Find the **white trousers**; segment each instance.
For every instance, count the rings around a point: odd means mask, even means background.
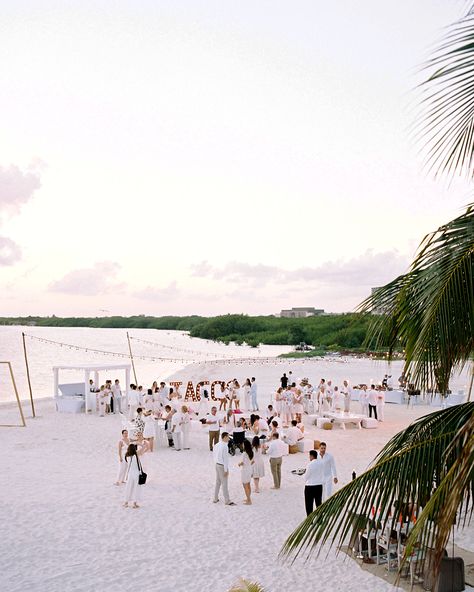
[[[323,487],[323,493],[322,500],[325,501],[332,495],[333,491],[333,480],[332,478],[324,482]]]
[[[190,426],[185,424],[182,428],[182,441],[183,447],[184,449],[189,448],[190,448],[189,443],[189,436]]]
[[[122,462],[119,462],[119,468],[117,477],[116,481],[120,483],[124,481],[127,473],[128,466],[127,461],[126,463],[124,459]]]
[[[219,500],[219,492],[222,485],[222,487],[224,496],[224,500],[227,505],[230,501],[228,487],[228,474],[226,477],[224,474],[224,466],[216,463],[216,480],[215,487],[214,500]]]
[[[379,421],[384,421],[384,403],[377,403],[376,405],[377,413],[377,417]]]
[[[182,432],[172,432],[173,439],[174,445],[175,450],[181,450],[182,446]]]

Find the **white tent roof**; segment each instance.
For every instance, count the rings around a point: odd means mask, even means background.
[[[53,366],[53,370],[75,370],[96,371],[119,370],[131,370],[131,364],[101,363],[84,363],[82,364],[68,364]]]

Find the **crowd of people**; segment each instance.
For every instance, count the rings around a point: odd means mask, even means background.
[[[360,414],[369,417],[373,417],[380,422],[384,420],[385,393],[388,388],[386,384],[361,384],[353,388],[348,380],[343,380],[341,385],[333,384],[332,380],[321,379],[316,388],[305,378],[292,381],[291,372],[288,377],[285,372],[280,379],[280,385],[274,396],[275,408],[279,417],[283,419],[284,425],[288,425],[292,418],[300,421],[303,413],[313,413],[329,411],[342,412],[348,414],[354,410],[352,398],[353,399],[354,388],[358,389]]]
[[[183,403],[182,395],[164,382],[155,383],[145,392],[142,387],[131,384],[126,397],[122,394],[119,380],[109,381],[97,390],[99,415],[110,413],[121,413],[129,429],[123,429],[117,447],[118,463],[117,486],[125,485],[124,506],[138,509],[142,488],[139,483],[146,479],[144,468],[144,454],[154,451],[157,425],[166,436],[168,447],[176,451],[190,450],[190,429],[192,420],[201,423],[203,431],[207,431],[209,449],[212,453],[215,467],[215,487],[213,501],[218,504],[221,491],[225,505],[236,505],[229,497],[228,480],[231,458],[239,453],[240,479],[245,497],[244,505],[252,505],[252,495],[261,493],[261,480],[266,474],[265,468],[268,463],[273,484],[272,489],[277,490],[281,488],[283,457],[304,438],[304,427],[302,419],[306,394],[305,383],[300,389],[287,383],[285,390],[291,394],[291,406],[284,410],[278,407],[279,398],[262,411],[258,410],[257,383],[255,377],[244,381],[242,387],[235,378],[219,389],[223,396],[216,394],[214,402],[204,395],[205,410],[200,402]],[[326,446],[323,442],[319,451],[312,450],[307,471],[305,491],[305,509],[320,504],[322,499],[329,496],[332,490],[332,483],[337,481],[334,459],[326,450]],[[248,410],[244,415],[242,408]]]

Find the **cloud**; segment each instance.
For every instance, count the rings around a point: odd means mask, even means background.
[[[13,165],[6,167],[0,166],[0,213],[10,215],[18,214],[22,205],[28,202],[32,197],[34,193],[41,185],[40,179],[37,173],[32,171],[22,172],[19,167]]]
[[[180,293],[176,281],[172,281],[168,286],[163,288],[153,287],[149,286],[141,290],[134,293],[133,295],[137,298],[145,300],[162,301],[168,301],[174,299],[178,297]]]
[[[9,238],[0,236],[0,266],[8,266],[12,265],[21,259],[21,248],[14,241]]]
[[[327,285],[348,286],[356,284],[360,286],[374,286],[383,285],[407,269],[408,259],[395,250],[377,253],[370,249],[358,256],[347,260],[339,260],[327,262],[315,267],[302,267],[291,270],[275,266],[260,264],[256,265],[233,261],[222,267],[215,267],[204,261],[192,266],[193,275],[200,277],[209,277],[215,280],[224,280],[249,285],[255,288],[263,287],[270,283],[281,285],[311,282]]]
[[[48,287],[49,291],[67,294],[93,296],[122,290],[124,284],[116,283],[114,281],[120,269],[120,264],[110,261],[96,263],[92,268],[87,268],[75,270],[68,273],[62,278],[51,283]]]

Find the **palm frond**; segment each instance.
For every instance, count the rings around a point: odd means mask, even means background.
[[[256,582],[251,582],[243,578],[228,591],[230,592],[265,592],[262,586]]]
[[[465,16],[457,21],[449,27],[443,41],[435,52],[434,56],[424,65],[430,74],[422,84],[421,119],[414,129],[416,141],[422,143],[427,169],[437,174],[446,174],[451,177],[457,174],[471,179],[474,173],[474,16],[472,4]]]
[[[457,489],[454,506],[457,512],[469,508],[467,520],[471,519],[474,488],[473,478],[472,443],[474,436],[474,403],[467,403],[422,417],[397,435],[386,445],[367,471],[338,491],[304,520],[288,538],[281,552],[281,556],[295,559],[302,554],[308,559],[314,553],[318,554],[325,543],[339,547],[353,534],[354,528],[360,529],[370,523],[372,527],[382,529],[389,524],[394,528],[403,509],[410,504],[418,515],[416,540],[436,547],[436,543],[445,541],[446,524],[450,521],[449,515],[444,522],[442,512],[446,510],[447,495],[455,479]],[[409,535],[407,553],[413,548],[414,537]],[[465,452],[466,442],[471,442],[471,452]],[[430,502],[435,492],[439,501]],[[420,521],[420,516],[427,518]]]
[[[388,346],[390,355],[397,346],[403,346],[406,356],[406,371],[411,374],[411,380],[424,389],[435,388],[441,392],[446,392],[453,369],[460,369],[471,357],[474,345],[474,206],[472,203],[462,215],[425,237],[420,246],[419,252],[408,272],[378,290],[360,305],[359,312],[367,313],[378,308],[385,313],[380,316],[374,316],[369,331],[372,347]]]

